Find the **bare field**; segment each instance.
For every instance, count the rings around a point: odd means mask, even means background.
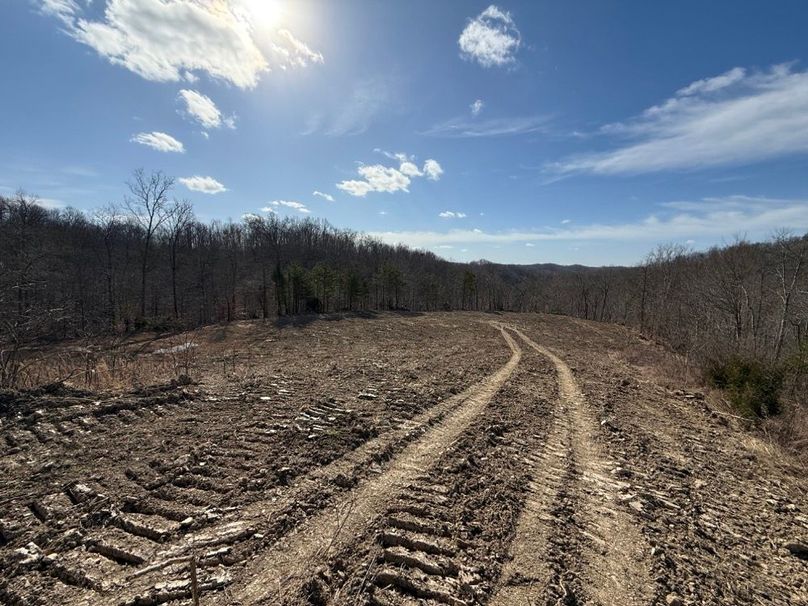
[[[681,390],[659,361],[665,353],[618,327],[553,316],[440,313],[318,319],[283,326],[247,321],[125,346],[126,373],[103,351],[93,353],[92,364],[60,355],[61,373],[82,365],[99,388],[90,392],[77,380],[73,388],[2,396],[0,455],[0,602],[16,605],[291,604],[463,605],[484,604],[808,604],[808,485],[802,468],[761,446],[699,393]],[[124,378],[150,386],[120,390]],[[184,373],[193,381],[167,382]]]

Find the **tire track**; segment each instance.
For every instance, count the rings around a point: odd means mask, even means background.
[[[219,494],[199,487],[216,489],[227,463],[200,465],[192,461],[170,462],[164,467],[127,469],[127,495],[122,500],[103,497],[96,489],[87,494],[57,493],[33,501],[33,515],[55,529],[81,526],[79,519],[90,515],[93,521],[87,531],[71,535],[70,544],[55,546],[49,558],[33,552],[18,577],[0,584],[0,599],[15,604],[153,604],[189,599],[191,594],[187,559],[195,555],[199,562],[199,589],[206,594],[231,584],[233,567],[297,526],[302,520],[328,506],[362,479],[446,417],[491,381],[490,377],[433,406],[327,464],[291,480],[289,484],[261,489],[261,497],[236,507],[208,509],[201,506],[215,502]],[[318,415],[339,417],[342,410],[323,403]],[[254,466],[255,451],[246,450],[235,459]],[[49,586],[48,597],[34,597],[37,586]],[[95,502],[100,500],[104,511],[96,512]],[[267,423],[249,422],[260,430]],[[165,567],[155,565],[177,561]]]
[[[498,371],[470,393],[461,406],[453,410],[438,424],[391,461],[385,472],[364,482],[341,499],[337,506],[314,517],[298,528],[297,532],[284,538],[248,565],[242,577],[246,581],[234,585],[217,603],[253,604],[263,601],[282,602],[284,597],[296,594],[312,576],[317,567],[327,561],[329,555],[345,547],[377,517],[383,514],[392,497],[427,471],[484,409],[492,398],[513,372],[521,359],[522,350],[516,342],[501,326],[496,325],[512,352],[510,360]]]
[[[626,512],[616,507],[620,494],[629,485],[614,479],[615,465],[605,454],[596,441],[596,422],[587,409],[585,400],[568,365],[551,351],[537,344],[516,328],[511,328],[527,345],[554,363],[558,379],[560,396],[546,444],[535,457],[536,469],[511,550],[512,559],[504,569],[500,588],[490,603],[496,606],[547,604],[578,604],[582,603],[636,605],[651,603],[653,584],[649,576],[650,567],[644,559],[645,543]]]

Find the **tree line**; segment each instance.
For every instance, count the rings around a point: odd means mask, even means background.
[[[557,313],[632,327],[693,359],[695,364],[736,354],[776,364],[808,355],[808,237],[779,232],[765,243],[739,242],[697,253],[677,245],[658,246],[638,267],[593,267],[548,265],[503,265],[486,262],[453,263],[425,251],[390,245],[350,230],[336,229],[323,220],[246,215],[240,222],[198,221],[189,202],[172,198],[173,180],[160,172],[135,171],[122,202],[92,213],[42,208],[32,196],[0,197],[0,372],[6,383],[21,350],[38,341],[86,335],[144,330],[174,330],[239,319],[269,318],[296,314],[367,310],[465,310]]]

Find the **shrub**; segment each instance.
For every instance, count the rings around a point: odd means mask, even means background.
[[[713,360],[708,363],[706,369],[706,378],[710,384],[725,391],[729,400],[743,415],[754,418],[762,418],[775,415],[781,411],[779,398],[785,374],[781,368],[766,364],[759,360],[737,356],[732,356],[724,360]]]

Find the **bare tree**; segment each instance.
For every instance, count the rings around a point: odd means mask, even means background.
[[[193,223],[194,219],[193,208],[189,200],[175,201],[170,210],[168,220],[168,233],[170,257],[172,291],[173,313],[175,319],[179,319],[179,314],[177,288],[177,264],[179,240],[184,231]]]
[[[805,261],[808,250],[805,240],[794,238],[792,234],[786,230],[781,230],[774,235],[775,258],[775,273],[777,277],[777,293],[781,303],[781,308],[773,356],[776,360],[781,356],[786,324],[788,320],[792,302],[804,269]]]
[[[124,205],[130,215],[130,219],[143,229],[143,237],[141,267],[140,312],[140,319],[146,318],[146,291],[150,252],[155,233],[170,219],[173,209],[169,204],[169,194],[174,184],[174,179],[165,175],[160,171],[153,171],[148,177],[142,168],[133,173],[133,179],[127,183],[131,195],[124,196]]]

